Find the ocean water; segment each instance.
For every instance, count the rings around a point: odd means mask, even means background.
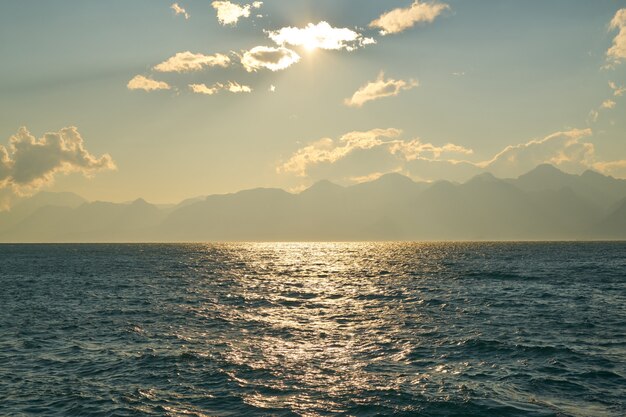
[[[626,243],[288,243],[272,244],[0,245],[0,415],[8,416],[436,416],[626,416]]]

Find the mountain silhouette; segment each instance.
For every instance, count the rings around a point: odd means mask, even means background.
[[[616,204],[614,209],[605,218],[600,221],[592,228],[591,232],[593,235],[609,239],[616,239],[614,238],[623,239],[626,235],[626,199],[623,199],[622,201]]]
[[[4,211],[0,212],[0,231],[10,227],[21,221],[39,209],[48,206],[59,207],[76,208],[87,201],[76,194],[68,192],[48,192],[42,191],[29,198],[22,198],[16,202],[10,211]]]
[[[0,233],[0,239],[4,241],[27,241],[32,242],[45,241],[74,241],[78,242],[105,241],[131,241],[150,240],[153,236],[153,230],[162,222],[166,215],[164,211],[139,199],[129,204],[120,204],[105,202],[86,202],[75,208],[64,206],[47,205],[39,208],[21,221]]]
[[[124,204],[101,202],[88,202],[73,194],[40,193],[19,203],[9,212],[0,213],[0,242],[181,241],[408,240],[521,240],[626,239],[626,180],[616,179],[590,170],[578,175],[564,173],[553,166],[543,164],[515,179],[500,179],[488,173],[482,173],[461,184],[446,181],[416,182],[398,173],[384,175],[375,180],[346,187],[324,180],[297,194],[274,188],[261,188],[185,200],[177,205],[157,206],[140,199]]]

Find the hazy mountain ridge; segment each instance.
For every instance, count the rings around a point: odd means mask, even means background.
[[[441,181],[432,183],[417,182],[398,174],[387,174],[374,181],[343,187],[323,180],[298,194],[292,194],[280,189],[262,188],[186,200],[173,207],[156,206],[141,199],[125,204],[89,202],[73,194],[41,193],[22,203],[9,212],[0,213],[0,242],[141,241],[318,240],[487,240],[626,239],[626,181],[587,171],[580,175],[567,174],[550,165],[541,165],[516,179],[499,179],[490,174],[480,174],[462,184]]]

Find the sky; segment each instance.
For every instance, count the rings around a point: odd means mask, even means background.
[[[155,203],[174,203],[186,198],[258,187],[277,187],[296,192],[323,178],[344,185],[370,180],[389,172],[399,172],[418,181],[448,180],[461,182],[486,170],[500,177],[516,177],[541,163],[551,163],[567,172],[580,173],[587,169],[626,179],[626,0],[487,1],[341,0],[290,1],[132,0],[69,0],[53,2],[22,0],[0,3],[0,201],[41,191],[71,191],[91,200],[130,201],[140,197]]]

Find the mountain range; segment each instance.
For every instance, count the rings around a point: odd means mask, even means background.
[[[72,193],[41,192],[15,205],[11,210],[0,213],[0,242],[81,242],[194,241],[306,241],[401,240],[551,240],[626,239],[626,181],[590,171],[578,175],[565,173],[551,165],[541,165],[515,179],[499,179],[488,173],[481,174],[462,184],[443,181],[430,183],[414,181],[399,174],[387,174],[373,181],[345,187],[326,181],[321,181],[296,195],[280,189],[262,188],[186,200],[175,206],[157,206],[140,199],[128,203],[90,202]]]

